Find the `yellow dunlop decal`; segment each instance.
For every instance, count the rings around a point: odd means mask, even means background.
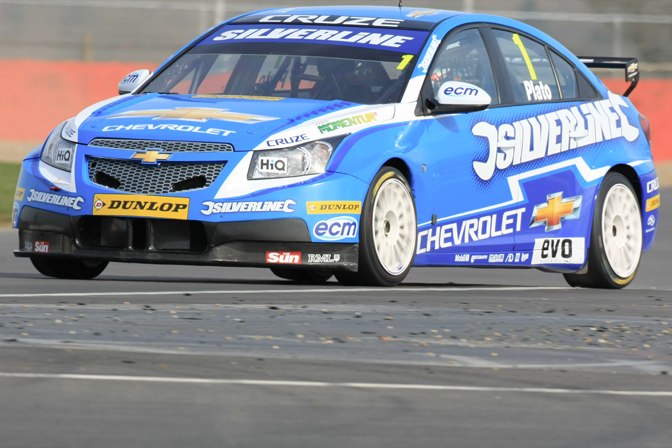
[[[113,194],[95,194],[92,212],[93,216],[127,216],[160,218],[179,219],[184,220],[188,219],[189,198]]]
[[[24,188],[17,188],[15,192],[15,196],[14,199],[20,201],[24,200],[25,190]]]
[[[315,202],[307,202],[307,213],[310,214],[361,214],[361,202],[357,201],[317,201]]]
[[[648,212],[657,209],[660,205],[660,194],[657,195],[647,200],[646,205],[646,212]]]

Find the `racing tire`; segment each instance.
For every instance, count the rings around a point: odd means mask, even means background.
[[[373,179],[365,200],[360,219],[358,272],[336,271],[334,274],[339,282],[344,285],[395,286],[401,283],[408,274],[414,259],[417,234],[417,221],[415,204],[409,183],[399,171],[391,167],[384,166]]]
[[[304,284],[322,284],[329,280],[333,275],[332,271],[321,269],[314,269],[308,270],[300,269],[270,268],[273,274],[280,278],[290,280]]]
[[[642,219],[638,198],[631,184],[624,175],[612,172],[607,175],[599,191],[595,206],[586,274],[564,274],[566,281],[572,286],[612,289],[620,289],[631,283],[635,276],[641,259],[643,242]]]
[[[54,258],[30,258],[33,265],[40,273],[46,276],[64,279],[80,279],[85,280],[92,279],[101,274],[108,265],[108,261],[96,261]]]

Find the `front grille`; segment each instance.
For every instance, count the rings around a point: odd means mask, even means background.
[[[173,153],[182,152],[229,152],[234,151],[233,145],[226,143],[190,142],[172,141],[140,140],[124,139],[96,138],[89,143],[89,146],[117,149],[141,151],[149,149],[158,149],[164,152],[169,152]]]
[[[91,181],[96,184],[119,191],[138,194],[162,194],[206,188],[212,184],[225,166],[227,162],[197,163],[170,163],[164,162],[159,165],[143,165],[135,161],[88,157],[88,174]]]

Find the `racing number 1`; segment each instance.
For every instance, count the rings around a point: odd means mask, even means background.
[[[519,35],[517,34],[513,34],[513,40],[515,44],[519,47],[522,55],[525,61],[530,74],[533,81],[537,79],[536,73],[527,52]]]
[[[397,70],[403,70],[413,58],[415,56],[413,55],[404,55],[402,56],[402,60],[400,63],[397,67]]]

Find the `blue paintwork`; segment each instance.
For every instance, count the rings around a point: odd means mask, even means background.
[[[344,112],[360,105],[343,101],[323,101],[289,98],[276,101],[152,94],[122,96],[92,111],[78,125],[76,160],[72,187],[53,192],[39,159],[40,147],[32,151],[23,163],[18,188],[26,190],[23,199],[15,201],[19,212],[26,205],[69,215],[91,215],[95,194],[115,192],[91,183],[82,171],[88,156],[128,159],[132,152],[86,146],[96,137],[231,143],[236,151],[225,153],[177,153],[170,160],[185,162],[227,160],[227,165],[213,185],[203,190],[165,195],[190,198],[188,219],[206,221],[232,221],[297,217],[306,221],[314,242],[324,242],[314,229],[322,222],[345,216],[358,223],[360,214],[307,214],[307,201],[364,201],[371,180],[383,165],[394,159],[406,166],[416,203],[419,236],[414,265],[531,266],[563,272],[577,271],[584,263],[533,263],[535,244],[547,239],[585,238],[585,248],[589,247],[594,201],[605,173],[616,166],[629,166],[639,178],[645,250],[653,245],[659,210],[646,211],[647,201],[659,194],[650,148],[638,121],[638,113],[628,99],[610,94],[597,77],[557,41],[528,25],[500,17],[408,8],[345,7],[282,8],[236,17],[197,38],[177,54],[194,45],[209,45],[226,30],[261,28],[246,23],[270,15],[344,16],[416,21],[427,30],[382,29],[396,35],[414,38],[395,50],[417,54],[411,79],[425,78],[426,70],[419,65],[428,54],[433,39],[441,39],[456,27],[475,22],[498,24],[515,28],[547,43],[573,63],[594,84],[614,113],[621,113],[613,126],[639,133],[635,138],[617,137],[493,171],[486,180],[474,170],[474,162],[486,164],[490,152],[488,138],[474,135],[476,125],[496,127],[563,110],[580,109],[585,102],[564,102],[490,108],[480,112],[382,121],[370,126],[349,130],[333,155],[324,174],[283,185],[267,186],[236,197],[216,197],[227,179],[251,151],[264,145],[275,134],[291,132],[314,119]],[[169,110],[188,107],[213,109],[263,116],[269,119],[253,123],[220,120],[201,122],[123,114],[155,110]],[[554,194],[562,194],[562,198],[581,197],[580,211],[576,219],[566,219],[557,230],[532,224],[534,206],[541,206]],[[293,204],[284,211],[203,214],[207,203],[289,201]],[[33,201],[36,192],[73,198],[76,208]],[[285,23],[263,24],[266,29],[289,28]],[[358,242],[357,234],[336,242]],[[339,32],[354,27],[329,27]],[[291,22],[293,29],[302,25]]]

